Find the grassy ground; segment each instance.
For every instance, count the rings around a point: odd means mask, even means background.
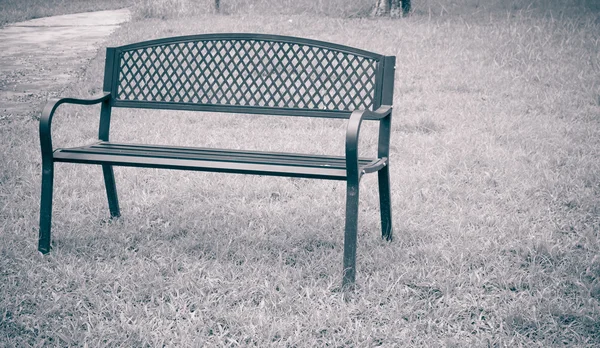
[[[419,16],[484,16],[492,13],[501,14],[523,12],[530,16],[579,16],[586,13],[597,13],[600,9],[600,3],[596,0],[453,0],[420,0],[411,2],[413,13]],[[371,13],[375,0],[315,0],[311,1],[293,0],[220,0],[220,11],[225,14],[269,14],[273,15],[284,14],[301,14],[337,17],[364,17]],[[175,18],[210,13],[214,12],[214,0],[133,0],[135,12],[142,18]]]
[[[525,9],[480,12],[473,15],[441,14],[416,7],[414,15],[404,20],[322,18],[305,15],[197,15],[192,19],[136,19],[112,35],[108,42],[114,45],[167,36],[211,32],[266,32],[332,41],[398,56],[391,158],[395,240],[389,244],[380,240],[375,179],[367,175],[362,184],[357,291],[346,298],[334,289],[340,284],[344,186],[335,182],[119,168],[116,172],[123,218],[110,222],[99,168],[89,166],[57,165],[55,185],[54,250],[45,257],[36,252],[40,167],[36,121],[25,119],[4,120],[0,125],[0,230],[0,341],[6,346],[298,346],[366,347],[377,346],[513,347],[600,346],[600,40],[600,26],[593,12],[556,16]],[[343,153],[344,123],[318,120],[116,111],[113,140]],[[94,139],[98,109],[64,107],[55,120],[55,146],[75,145]],[[102,49],[81,78],[67,89],[68,94],[86,96],[100,89],[103,58]],[[375,138],[372,124],[361,136],[366,146]]]
[[[56,15],[102,10],[121,8],[127,7],[133,5],[133,0],[104,0],[100,1],[96,0],[0,0],[0,27],[6,24],[23,21],[31,19]]]

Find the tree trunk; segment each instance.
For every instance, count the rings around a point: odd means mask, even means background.
[[[389,0],[375,0],[375,5],[372,12],[372,16],[381,16],[387,13],[389,13],[389,9],[390,5]]]
[[[411,9],[411,4],[410,0],[376,0],[372,15],[375,16],[389,15],[392,17],[396,17],[400,16],[400,8],[403,15],[406,16],[408,15]]]
[[[411,0],[402,0],[402,12],[404,16],[406,16],[410,13],[411,9]]]

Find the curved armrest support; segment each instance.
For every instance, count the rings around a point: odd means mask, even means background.
[[[391,115],[392,110],[392,106],[384,105],[374,111],[366,110],[356,110],[352,112],[348,122],[346,136],[346,158],[347,178],[360,178],[358,159],[358,149],[360,125],[364,119],[371,120],[381,120]]]
[[[57,108],[62,104],[66,103],[70,104],[91,105],[105,102],[110,99],[111,94],[105,91],[102,95],[94,97],[90,99],[65,98],[57,99],[52,99],[47,102],[43,110],[40,118],[39,131],[42,155],[42,159],[49,157],[51,158],[53,152],[51,134],[51,125],[52,119]]]
[[[364,110],[364,114],[363,119],[370,120],[380,120],[392,114],[392,106],[390,105],[382,105],[377,109],[373,111],[368,110]]]

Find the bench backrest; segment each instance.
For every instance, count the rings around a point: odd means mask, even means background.
[[[256,34],[207,34],[161,39],[107,49],[104,90],[113,93],[112,107],[129,107],[255,113],[346,118],[351,111],[358,109],[375,109],[382,105],[392,105],[395,58],[336,44],[293,37]]]

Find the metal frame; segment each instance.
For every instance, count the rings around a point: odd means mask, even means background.
[[[51,248],[51,228],[54,162],[98,164],[102,166],[110,214],[114,218],[120,216],[113,166],[151,167],[158,168],[268,175],[336,180],[346,180],[347,186],[342,287],[351,290],[355,285],[359,192],[360,179],[364,174],[377,172],[380,203],[382,238],[392,241],[392,219],[389,166],[389,152],[395,68],[395,56],[385,56],[354,48],[331,43],[287,36],[252,34],[208,34],[161,39],[107,49],[103,94],[90,99],[67,98],[50,100],[42,111],[39,128],[42,157],[42,176],[39,241],[38,248],[41,253],[48,253]],[[194,42],[204,40],[241,40],[239,39],[269,41],[322,48],[373,59],[377,62],[372,109],[356,110],[334,110],[237,105],[224,105],[170,102],[125,101],[116,98],[119,74],[119,55],[127,50],[186,42]],[[338,118],[347,119],[345,157],[242,151],[150,145],[117,144],[109,141],[111,112],[111,107],[122,107],[240,113],[256,113],[268,115]],[[87,105],[101,104],[98,143],[70,149],[53,149],[51,135],[51,122],[57,108],[64,103]],[[379,132],[377,158],[358,158],[358,149],[360,128],[363,120],[374,120],[379,122]]]

